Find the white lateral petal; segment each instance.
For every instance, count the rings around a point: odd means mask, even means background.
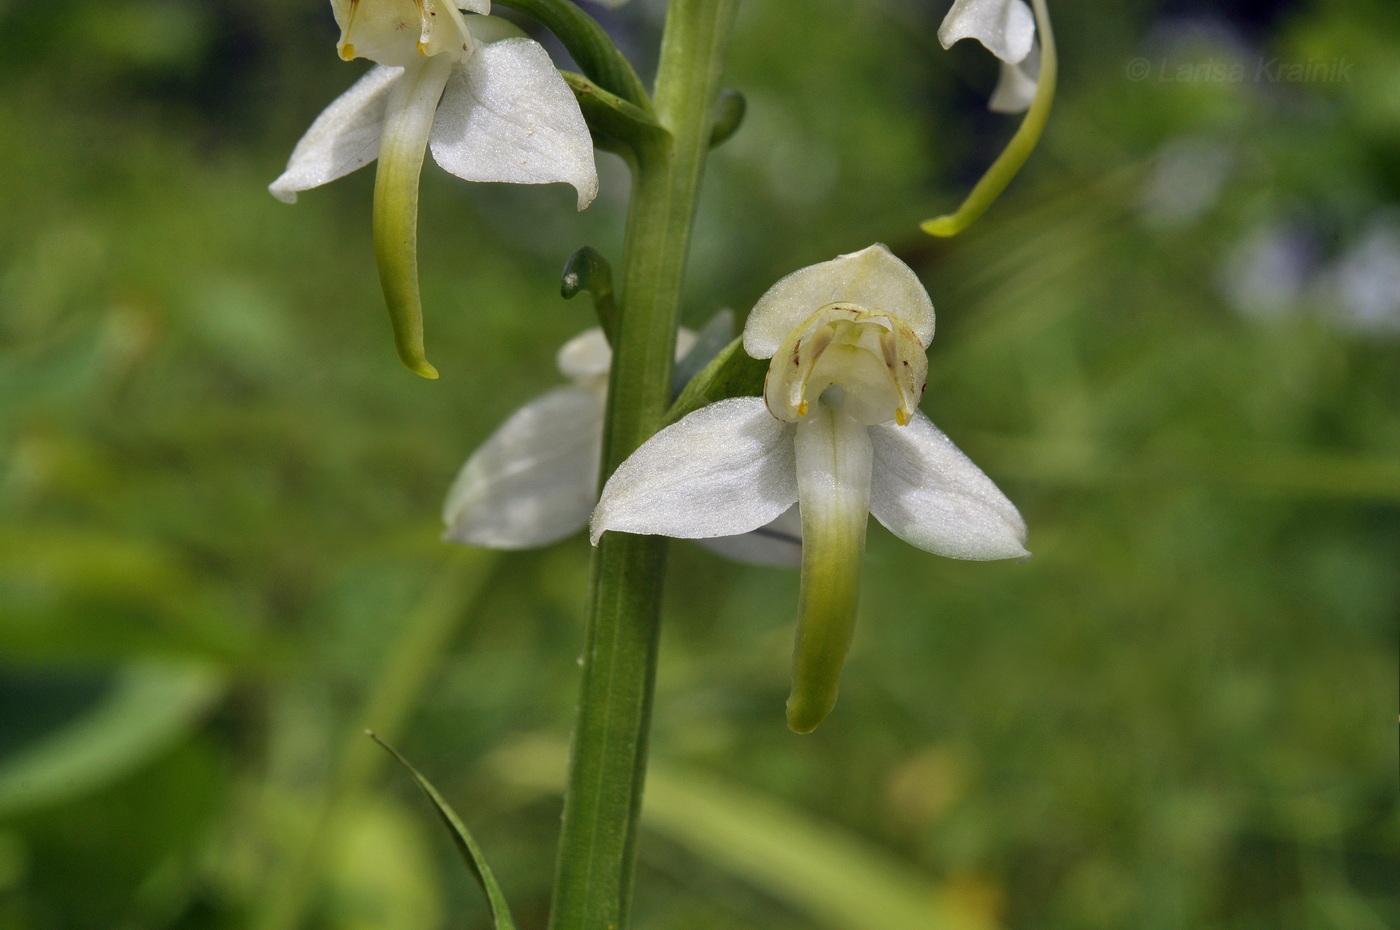
[[[802,554],[801,521],[798,508],[793,506],[773,521],[747,533],[731,536],[716,537],[698,540],[700,545],[728,559],[751,564],[794,569],[800,567]]]
[[[999,79],[989,100],[988,109],[993,112],[1013,114],[1023,112],[1031,106],[1037,90],[1040,60],[1038,43],[1024,61],[1017,64],[1000,63]]]
[[[877,243],[863,250],[798,270],[781,279],[762,296],[749,315],[743,334],[745,351],[754,358],[770,358],[795,327],[805,322],[820,309],[832,303],[848,303],[897,317],[916,334],[925,347],[930,343],[934,330],[934,310],[926,290],[911,269],[891,253],[886,246]]]
[[[564,344],[556,353],[556,366],[562,375],[576,381],[591,380],[601,378],[605,381],[609,373],[611,361],[611,350],[603,330],[599,326],[585,331]]]
[[[964,38],[974,38],[1001,60],[1011,64],[1020,63],[1030,51],[1035,29],[1034,16],[1024,0],[955,0],[938,31],[939,40],[945,49]]]
[[[375,160],[378,155],[386,104],[393,82],[403,74],[403,68],[376,66],[327,107],[317,118],[295,147],[284,173],[269,186],[271,193],[283,202],[294,203],[298,192],[316,187],[343,176]]]
[[[694,538],[735,535],[753,530],[774,520],[798,499],[791,428],[769,414],[761,398],[726,399],[692,413],[653,436],[619,466],[606,485],[591,522],[591,538],[595,545],[604,530]]]
[[[984,473],[920,411],[907,426],[886,424],[869,428],[874,454],[870,511],[889,530],[916,547],[947,557],[978,560],[1026,557],[1029,553],[1025,550],[1026,526],[1016,508]]]
[[[603,420],[603,400],[591,391],[566,386],[546,394],[517,411],[471,455],[455,480],[444,504],[445,541],[474,544],[502,549],[520,549],[548,545],[585,527],[595,499]]]
[[[439,107],[431,139],[433,157],[444,169],[465,180],[522,183],[567,182],[577,189],[579,210],[587,206],[596,195],[598,185],[592,139],[575,98],[541,45],[527,39],[510,39],[483,45],[453,72]]]

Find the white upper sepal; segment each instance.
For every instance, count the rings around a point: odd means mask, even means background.
[[[316,187],[346,175],[372,162],[378,157],[387,101],[393,84],[403,73],[403,68],[376,66],[328,106],[317,118],[295,147],[284,172],[268,187],[272,194],[284,202],[295,203],[298,192]]]
[[[1000,63],[1000,73],[998,82],[989,100],[988,109],[993,112],[1013,114],[1023,112],[1031,106],[1037,90],[1040,65],[1040,46],[1036,43],[1027,57],[1018,64]]]
[[[619,466],[605,486],[591,522],[591,541],[596,545],[604,531],[613,531],[694,539],[747,533],[773,521],[797,500],[797,494],[792,427],[772,417],[759,397],[725,399],[692,413],[654,435]]]
[[[430,141],[433,158],[447,171],[465,180],[519,183],[567,182],[577,189],[579,210],[587,206],[597,194],[598,185],[592,138],[576,100],[542,46],[529,39],[509,39],[480,46],[449,78],[438,109]]]
[[[1027,557],[1025,524],[1018,511],[992,481],[921,412],[916,412],[912,421],[903,428],[890,423],[869,428],[874,458],[870,504],[871,513],[887,528],[917,548],[948,557],[977,560]]]
[[[596,392],[577,387],[565,387],[549,392],[517,411],[467,460],[448,493],[443,509],[444,540],[503,549],[521,549],[549,545],[585,527],[595,499],[604,399]]]
[[[749,315],[743,332],[744,348],[754,358],[771,358],[794,329],[806,322],[817,311],[833,303],[851,304],[872,312],[887,314],[898,319],[913,332],[926,348],[932,338],[934,330],[934,310],[927,292],[913,271],[880,243],[862,250],[798,270],[781,279],[762,296]]]
[[[939,29],[938,36],[943,47],[947,48],[963,38],[974,38],[1001,60],[1010,64],[1020,63],[1030,52],[1035,30],[1034,16],[1024,0],[955,0]]]

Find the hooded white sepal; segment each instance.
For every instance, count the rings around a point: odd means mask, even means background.
[[[848,304],[896,316],[927,346],[934,334],[934,309],[926,290],[911,269],[892,254],[886,246],[877,243],[865,249],[795,271],[781,279],[762,296],[749,315],[743,333],[744,349],[750,356],[760,359],[772,357],[792,332],[818,311],[831,304]]]
[[[1030,52],[1035,31],[1034,15],[1024,0],[955,0],[938,31],[938,37],[945,50],[963,38],[973,38],[982,44],[998,58],[1010,64],[1020,63]]]

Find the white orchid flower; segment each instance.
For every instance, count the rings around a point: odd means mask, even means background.
[[[1000,77],[989,102],[989,108],[995,112],[1016,113],[1028,109],[1035,95],[1039,75],[1040,55],[1035,40],[1035,19],[1029,6],[1022,0],[956,0],[937,32],[939,39],[945,50],[963,38],[972,38],[980,42],[1001,61]]]
[[[517,411],[473,453],[457,475],[443,507],[444,541],[511,550],[535,548],[553,544],[583,529],[596,502],[611,351],[601,328],[589,330],[566,343],[556,355],[557,367],[573,384],[546,393]],[[704,541],[709,548],[736,561],[795,568],[800,559],[800,528],[794,511],[748,534]],[[697,345],[696,333],[681,328],[677,338],[677,360],[683,359]]]
[[[607,483],[592,519],[593,542],[606,530],[701,539],[753,531],[799,503],[803,543],[801,593],[788,724],[800,733],[814,729],[832,708],[853,625],[868,513],[905,541],[930,552],[961,559],[1025,558],[1025,525],[1015,507],[981,471],[917,409],[927,370],[925,350],[934,332],[933,304],[915,274],[880,244],[864,250],[797,271],[775,284],[754,307],[744,331],[744,348],[753,358],[771,358],[763,397],[733,398],[701,409],[656,434],[623,463]]]
[[[409,368],[429,378],[437,375],[424,356],[416,258],[418,182],[426,149],[446,171],[466,180],[529,183],[567,182],[577,190],[579,210],[594,200],[598,186],[591,136],[575,98],[541,45],[522,37],[496,39],[511,27],[483,17],[464,17],[460,10],[489,14],[490,0],[331,0],[341,32],[338,48],[343,60],[365,57],[379,63],[321,113],[294,149],[285,172],[270,185],[271,192],[284,202],[294,202],[298,192],[328,183],[378,159],[374,212],[376,257],[400,356]]]

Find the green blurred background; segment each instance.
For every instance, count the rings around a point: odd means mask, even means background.
[[[950,243],[920,237],[915,223],[955,204],[1015,125],[982,109],[996,70],[980,47],[939,50],[934,34],[947,4],[913,0],[746,0],[729,78],[750,100],[748,122],[713,158],[693,251],[684,318],[696,325],[724,305],[742,312],[781,274],[881,239],[920,271],[940,312],[924,408],[1021,506],[1035,556],[1027,565],[943,561],[872,528],[860,622],[839,708],[814,736],[793,736],[782,723],[797,578],[675,545],[659,676],[652,785],[635,908],[640,930],[832,928],[1392,928],[1400,926],[1396,650],[1400,580],[1400,18],[1387,0],[1272,3],[1054,2],[1063,87],[1049,132],[1024,175],[974,230]],[[465,185],[428,166],[420,231],[429,352],[443,380],[418,380],[395,361],[370,252],[368,171],[282,206],[264,190],[309,121],[364,68],[338,63],[324,0],[0,0],[0,668],[0,930],[232,928],[353,930],[486,927],[485,907],[427,808],[359,731],[370,725],[392,736],[477,830],[526,929],[544,926],[558,817],[558,762],[572,716],[588,548],[585,540],[503,557],[440,545],[436,513],[457,466],[513,409],[560,381],[551,359],[562,341],[592,324],[587,307],[558,298],[561,263],[583,243],[618,258],[627,173],[604,154],[599,202],[579,216],[570,189]],[[637,0],[603,21],[649,71],[663,4]]]

